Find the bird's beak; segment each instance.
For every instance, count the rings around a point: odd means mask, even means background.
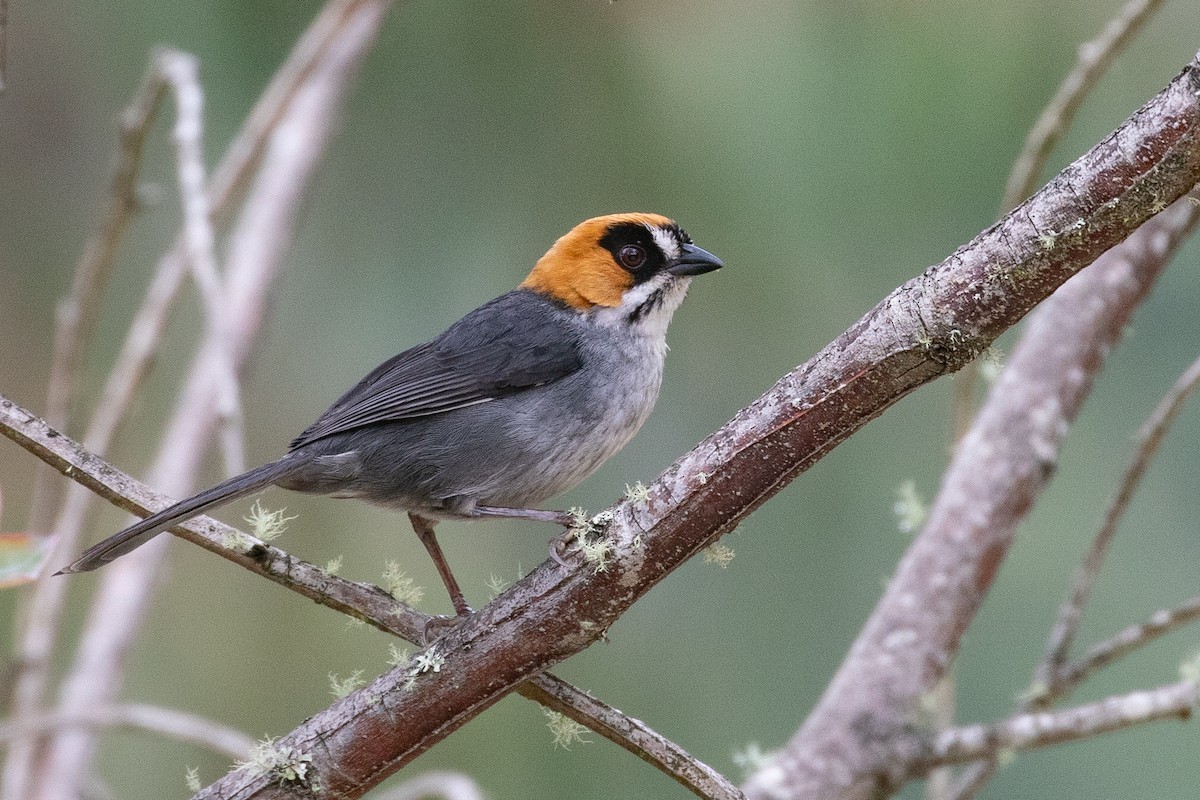
[[[702,274],[716,270],[724,266],[723,262],[719,258],[703,249],[692,244],[684,244],[679,258],[667,268],[666,272],[679,277],[688,277]]]

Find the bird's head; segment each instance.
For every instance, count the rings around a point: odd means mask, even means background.
[[[657,214],[623,213],[597,217],[584,221],[560,238],[537,263],[521,286],[582,312],[596,312],[632,323],[659,317],[665,323],[683,299],[692,276],[719,269],[724,264],[717,257],[693,244],[691,238],[673,220]]]

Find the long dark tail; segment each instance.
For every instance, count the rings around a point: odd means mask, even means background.
[[[94,570],[135,549],[163,531],[214,508],[267,487],[296,469],[301,462],[292,453],[282,458],[234,477],[148,517],[89,548],[74,562],[61,570],[56,574],[70,574]]]

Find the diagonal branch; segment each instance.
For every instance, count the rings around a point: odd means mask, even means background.
[[[431,617],[399,601],[376,586],[349,581],[333,575],[216,520],[202,516],[176,528],[171,532],[320,604],[363,621],[379,629],[415,643],[422,642]],[[516,692],[580,723],[667,774],[697,796],[714,800],[741,800],[741,792],[723,776],[654,730],[547,672],[517,687]],[[0,396],[0,432],[46,463],[113,504],[140,516],[168,506],[172,501],[49,428],[44,421]]]
[[[1132,265],[1139,283],[1152,280],[1200,221],[1200,208],[1192,194],[1146,224],[1120,246],[1105,254],[1088,273],[1096,273],[1093,283],[1094,302],[1082,295],[1076,304],[1063,307],[1058,313],[1068,328],[1074,318],[1081,315],[1079,309],[1093,302],[1106,303],[1120,293],[1121,271],[1126,264]],[[1035,669],[1034,691],[1021,705],[1020,711],[1027,712],[1049,701],[1045,696],[1047,686],[1054,685],[1056,691],[1069,692],[1069,686],[1059,684],[1056,676],[1046,671],[1045,664],[1062,643],[1073,637],[1073,632],[1095,572],[1099,567],[1112,535],[1124,501],[1117,500],[1108,510],[1107,521],[1094,541],[1069,600],[1064,605],[1049,640],[1042,665]],[[1087,339],[1098,337],[1082,329],[1052,334],[1053,339],[1076,341],[1079,352],[1076,358],[1062,365],[1059,382],[1066,385],[1074,374],[1088,374],[1099,369],[1100,362],[1090,355],[1086,347]],[[956,800],[969,800],[993,775],[997,765],[993,760],[971,766],[960,779],[952,797]],[[1130,491],[1137,476],[1144,467],[1126,470],[1122,485]],[[1129,308],[1113,318],[1117,323],[1128,318]],[[1036,343],[1031,343],[1030,350],[1034,359],[1039,357]],[[1111,271],[1113,277],[1107,284],[1103,280]],[[1162,403],[1152,420],[1164,411]],[[1154,437],[1143,437],[1143,446]]]
[[[1137,691],[1069,709],[1050,712],[1022,713],[996,724],[966,726],[943,731],[935,736],[929,752],[918,766],[922,770],[938,765],[960,763],[982,758],[995,758],[1004,751],[1022,750],[1074,741],[1150,722],[1171,719],[1189,720],[1200,700],[1200,685],[1190,679],[1149,690]]]
[[[811,716],[789,744],[777,766],[784,773],[785,793],[764,784],[772,775],[764,770],[747,788],[748,797],[865,797],[881,785],[892,789],[914,775],[904,765],[920,755],[924,744],[913,728],[913,712],[945,672],[1014,539],[1017,527],[1036,501],[1053,472],[1060,443],[1088,393],[1093,379],[1133,313],[1196,220],[1191,199],[1184,199],[1060,289],[1032,318],[1008,365],[950,465],[925,528],[914,541],[856,643]],[[872,732],[866,742],[860,732],[865,725]]]
[[[244,369],[262,325],[270,289],[282,270],[299,210],[362,60],[374,41],[390,3],[386,1],[330,4],[336,10],[352,6],[275,122],[263,151],[263,163],[230,239],[225,286],[227,307],[220,312],[224,324],[208,327],[160,444],[160,455],[151,471],[153,483],[180,495],[190,486],[214,424],[222,379],[231,368]],[[86,708],[114,703],[123,681],[125,663],[147,610],[168,539],[141,548],[105,572],[90,611],[76,659],[59,695],[63,709]],[[96,743],[91,731],[73,730],[56,735],[47,748],[37,797],[49,800],[74,795],[84,780]]]
[[[1196,596],[1173,608],[1161,610],[1152,615],[1147,621],[1129,626],[1090,648],[1080,659],[1062,664],[1057,671],[1052,686],[1046,693],[1050,699],[1064,696],[1095,672],[1113,663],[1139,648],[1174,630],[1200,620],[1200,596]]]
[[[1159,446],[1184,404],[1200,383],[1200,358],[1179,378],[1142,426],[1134,456],[1124,472],[1117,492],[1106,510],[1103,523],[1084,558],[1069,596],[1062,606],[1047,643],[1045,655],[1034,676],[1034,686],[1045,692],[1046,698],[1036,697],[1032,708],[1040,708],[1052,696],[1062,695],[1058,684],[1062,677],[1060,671],[1066,661],[1087,601],[1121,520]],[[1194,220],[1199,216],[1193,204],[1178,211]]]
[[[439,663],[440,670],[414,674],[399,667],[321,712],[279,741],[280,745],[311,757],[311,774],[333,796],[357,797],[485,709],[524,680],[592,644],[633,603],[688,558],[726,532],[822,456],[910,391],[962,365],[1064,282],[1200,180],[1198,65],[1193,62],[1162,93],[1015,211],[940,264],[894,291],[858,323],[681,459],[650,488],[647,501],[619,503],[602,525],[613,555],[605,571],[545,564],[422,653],[422,664]],[[238,770],[198,794],[203,799],[295,796],[277,777]],[[954,613],[942,617],[930,646],[912,649],[922,657],[913,672],[929,680],[938,678],[970,615]],[[987,547],[967,553],[973,560],[957,595],[973,609],[998,563],[999,552]],[[818,768],[791,785],[840,789],[844,797],[863,797],[872,789],[857,772],[849,788]],[[867,627],[872,642],[888,636],[884,623]],[[764,796],[768,787],[752,782],[752,797]],[[924,582],[913,597],[923,597],[930,584]],[[775,775],[796,777],[781,765]],[[930,614],[949,610],[940,601]]]

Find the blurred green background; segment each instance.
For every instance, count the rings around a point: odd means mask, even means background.
[[[601,509],[629,483],[651,480],[676,457],[844,329],[895,286],[942,258],[994,220],[1005,176],[1031,122],[1074,60],[1077,43],[1093,38],[1119,6],[1114,0],[742,3],[562,2],[470,3],[444,0],[400,4],[371,56],[310,201],[244,394],[250,461],[267,460],[365,370],[517,283],[554,238],[585,217],[625,209],[671,214],[729,267],[697,281],[672,330],[666,381],[657,411],[637,440],[561,503]],[[738,554],[728,569],[691,562],[635,607],[601,644],[560,666],[557,673],[646,722],[736,780],[732,754],[752,741],[772,749],[786,741],[818,697],[907,543],[891,512],[896,486],[910,478],[931,497],[948,454],[950,378],[912,395],[817,465],[725,540]],[[315,2],[10,0],[9,90],[0,100],[0,392],[37,411],[43,407],[54,308],[105,198],[119,112],[137,86],[153,44],[191,50],[202,62],[211,164],[319,4]],[[1025,687],[1060,598],[1128,455],[1136,427],[1198,349],[1199,250],[1190,244],[1136,320],[1066,444],[1057,478],[1029,521],[965,644],[959,663],[962,720],[1003,717]],[[190,709],[257,735],[281,735],[330,702],[327,674],[384,670],[388,640],[188,545],[179,544],[128,676],[127,699]],[[398,774],[443,768],[468,772],[492,798],[685,798],[684,790],[606,741],[556,751],[536,705],[509,697]],[[1084,645],[1197,592],[1200,416],[1192,409],[1166,444],[1115,546],[1084,625]],[[1193,797],[1200,729],[1163,724],[1016,758],[983,797]],[[299,514],[281,545],[317,564],[342,553],[347,577],[377,581],[386,559],[398,559],[428,589],[425,611],[450,610],[428,560],[401,516],[366,506],[276,492],[265,499]],[[1059,169],[1169,82],[1200,44],[1197,6],[1170,2],[1099,86],[1053,160]],[[90,353],[86,388],[93,399],[157,257],[173,238],[179,219],[165,122],[148,148],[145,177],[164,198],[135,223]],[[142,734],[106,735],[97,767],[120,798],[184,797],[184,768],[196,765],[205,784],[225,773],[225,759]],[[549,529],[503,523],[444,526],[443,544],[472,601],[485,603],[491,574],[509,581],[545,558]],[[130,433],[111,457],[136,474],[145,464],[199,331],[198,299],[191,289]],[[1176,635],[1087,684],[1076,700],[1171,681],[1200,644],[1193,629]],[[0,442],[5,531],[23,529],[33,459]],[[98,506],[88,535],[93,542],[122,525],[122,514]],[[71,630],[77,630],[95,577],[74,578]],[[16,605],[13,593],[0,594],[5,649],[10,649]],[[220,515],[239,523],[246,502]]]

